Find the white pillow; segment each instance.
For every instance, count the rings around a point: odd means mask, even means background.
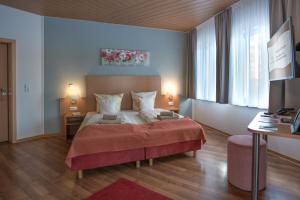
[[[156,91],[152,91],[154,92],[141,92],[137,93],[135,92],[131,92],[133,104],[133,109],[134,111],[147,110],[154,110],[155,101],[156,95]]]
[[[155,96],[154,98],[154,102],[152,98],[146,97],[139,97],[139,102],[140,106],[139,110],[142,111],[154,111]]]
[[[142,119],[148,123],[154,122],[156,121],[160,121],[157,119],[157,115],[160,113],[158,113],[154,110],[151,111],[147,110],[142,110],[144,111],[141,111],[140,110],[139,115]]]
[[[104,113],[115,114],[121,111],[121,104],[123,96],[123,93],[120,94],[113,95],[101,94],[95,94],[96,98],[96,111],[100,113]]]

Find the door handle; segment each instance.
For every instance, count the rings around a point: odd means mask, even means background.
[[[1,88],[0,91],[1,96],[7,96],[7,89],[3,88]]]

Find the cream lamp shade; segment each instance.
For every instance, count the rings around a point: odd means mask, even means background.
[[[173,97],[177,95],[177,90],[174,84],[168,83],[164,85],[163,91],[163,95],[166,95],[167,96],[169,101],[168,103],[170,106],[174,105],[173,98]]]
[[[75,85],[71,83],[69,84],[68,85],[66,92],[66,96],[71,99],[72,103],[76,103],[75,102],[80,96],[80,92],[79,88]]]

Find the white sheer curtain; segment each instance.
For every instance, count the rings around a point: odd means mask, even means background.
[[[197,27],[197,54],[196,77],[196,98],[203,100],[216,101],[216,49],[215,28],[214,17],[213,17]]]
[[[268,0],[241,0],[241,1],[232,6],[232,22],[230,60],[230,95],[229,99],[231,104],[243,106],[266,108],[268,107],[269,89],[268,64],[267,43],[269,39],[269,17]]]

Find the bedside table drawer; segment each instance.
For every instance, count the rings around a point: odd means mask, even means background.
[[[71,139],[74,137],[77,132],[81,124],[84,119],[85,115],[86,114],[82,113],[80,114],[82,115],[74,116],[70,113],[69,113],[64,116],[64,130],[65,138],[66,140]]]

